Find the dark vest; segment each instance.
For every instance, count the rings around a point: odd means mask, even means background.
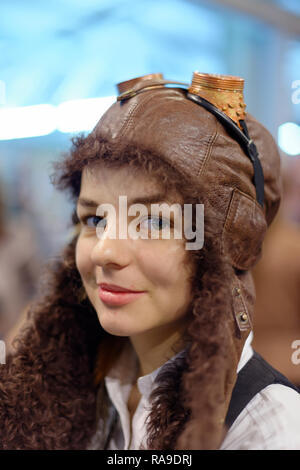
[[[300,393],[300,390],[278,371],[274,368],[255,351],[254,352],[253,356],[239,372],[235,386],[233,390],[231,399],[225,422],[228,427],[230,427],[242,411],[256,394],[269,385],[274,384],[281,384],[291,388]]]

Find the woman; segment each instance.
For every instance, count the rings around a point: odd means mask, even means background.
[[[3,448],[34,449],[207,449],[300,447],[293,420],[300,417],[300,397],[288,382],[253,353],[250,346],[252,317],[255,296],[250,270],[259,258],[266,227],[272,222],[280,203],[279,158],[273,138],[253,117],[244,115],[241,81],[235,78],[195,74],[190,90],[167,87],[161,75],[155,74],[119,84],[120,97],[101,119],[90,136],[77,138],[69,155],[56,165],[53,182],[59,190],[68,190],[74,205],[73,222],[77,231],[60,259],[55,262],[40,286],[40,300],[31,306],[30,323],[19,338],[17,353],[9,357],[2,371],[0,408],[2,428],[0,441]],[[124,213],[123,196],[131,207],[138,202],[148,209],[151,203],[176,204],[172,217],[142,215],[135,220],[133,212]],[[201,211],[197,212],[199,205],[204,205],[204,245],[200,247],[186,242],[201,233]],[[188,216],[185,235],[179,238],[177,221],[184,220],[186,207],[192,207],[192,218]],[[272,406],[281,409],[281,415],[271,421],[272,433],[265,432],[265,424],[273,412]],[[170,237],[163,238],[162,229],[170,223]],[[253,143],[248,137],[246,122],[260,155],[260,162]],[[249,395],[248,380],[258,385]],[[136,230],[128,234],[133,221]]]

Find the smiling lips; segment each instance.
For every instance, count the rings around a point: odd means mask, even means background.
[[[128,289],[115,285],[103,283],[99,283],[99,296],[102,301],[107,304],[114,305],[124,305],[129,303],[132,301],[137,299],[143,295],[146,291],[132,291]]]

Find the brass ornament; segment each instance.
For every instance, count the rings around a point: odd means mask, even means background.
[[[252,329],[252,322],[244,300],[242,289],[240,283],[238,279],[236,279],[233,286],[231,291],[232,293],[232,302],[233,314],[234,320],[238,329],[237,332],[238,337],[240,337],[241,332],[247,330]]]
[[[240,312],[239,317],[241,321],[242,322],[244,323],[248,321],[248,317],[247,313],[243,312]]]
[[[125,81],[121,82],[116,85],[118,90],[119,94],[123,94],[123,93],[132,89],[134,85],[135,85],[139,82],[147,81],[148,80],[163,80],[163,75],[160,73],[155,73],[153,74],[149,74],[138,77]]]
[[[185,88],[189,86],[189,84],[180,81],[168,80],[163,79],[161,74],[153,74],[133,79],[132,81],[122,82],[117,85],[118,89],[124,89],[124,91],[117,97],[117,101],[122,101],[130,99],[138,94],[146,91],[160,88],[164,88],[168,84],[184,86]]]
[[[237,287],[236,286],[233,290],[233,292],[235,296],[239,296],[241,293],[241,289]]]
[[[230,118],[242,129],[239,121],[245,119],[245,111],[246,105],[244,102],[243,92],[244,84],[244,79],[239,77],[228,75],[213,74],[201,73],[196,71],[193,75],[192,82],[188,90],[191,93],[199,96],[207,100],[223,112]]]

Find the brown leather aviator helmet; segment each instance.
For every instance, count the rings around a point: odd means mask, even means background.
[[[117,100],[102,117],[93,132],[96,136],[110,141],[118,147],[123,145],[124,140],[138,146],[151,150],[201,187],[204,181],[210,181],[214,190],[211,195],[211,202],[221,220],[218,235],[222,243],[222,251],[228,256],[234,271],[231,288],[232,300],[233,367],[235,371],[245,341],[251,329],[255,298],[254,287],[250,270],[260,258],[262,245],[266,230],[274,218],[279,207],[281,187],[280,174],[280,159],[276,144],[269,132],[256,119],[246,112],[243,100],[243,80],[237,77],[194,73],[192,84],[184,87],[178,82],[164,80],[161,74],[153,74],[124,82],[118,85],[120,95]],[[222,414],[226,414],[226,408],[234,383],[233,379]]]

